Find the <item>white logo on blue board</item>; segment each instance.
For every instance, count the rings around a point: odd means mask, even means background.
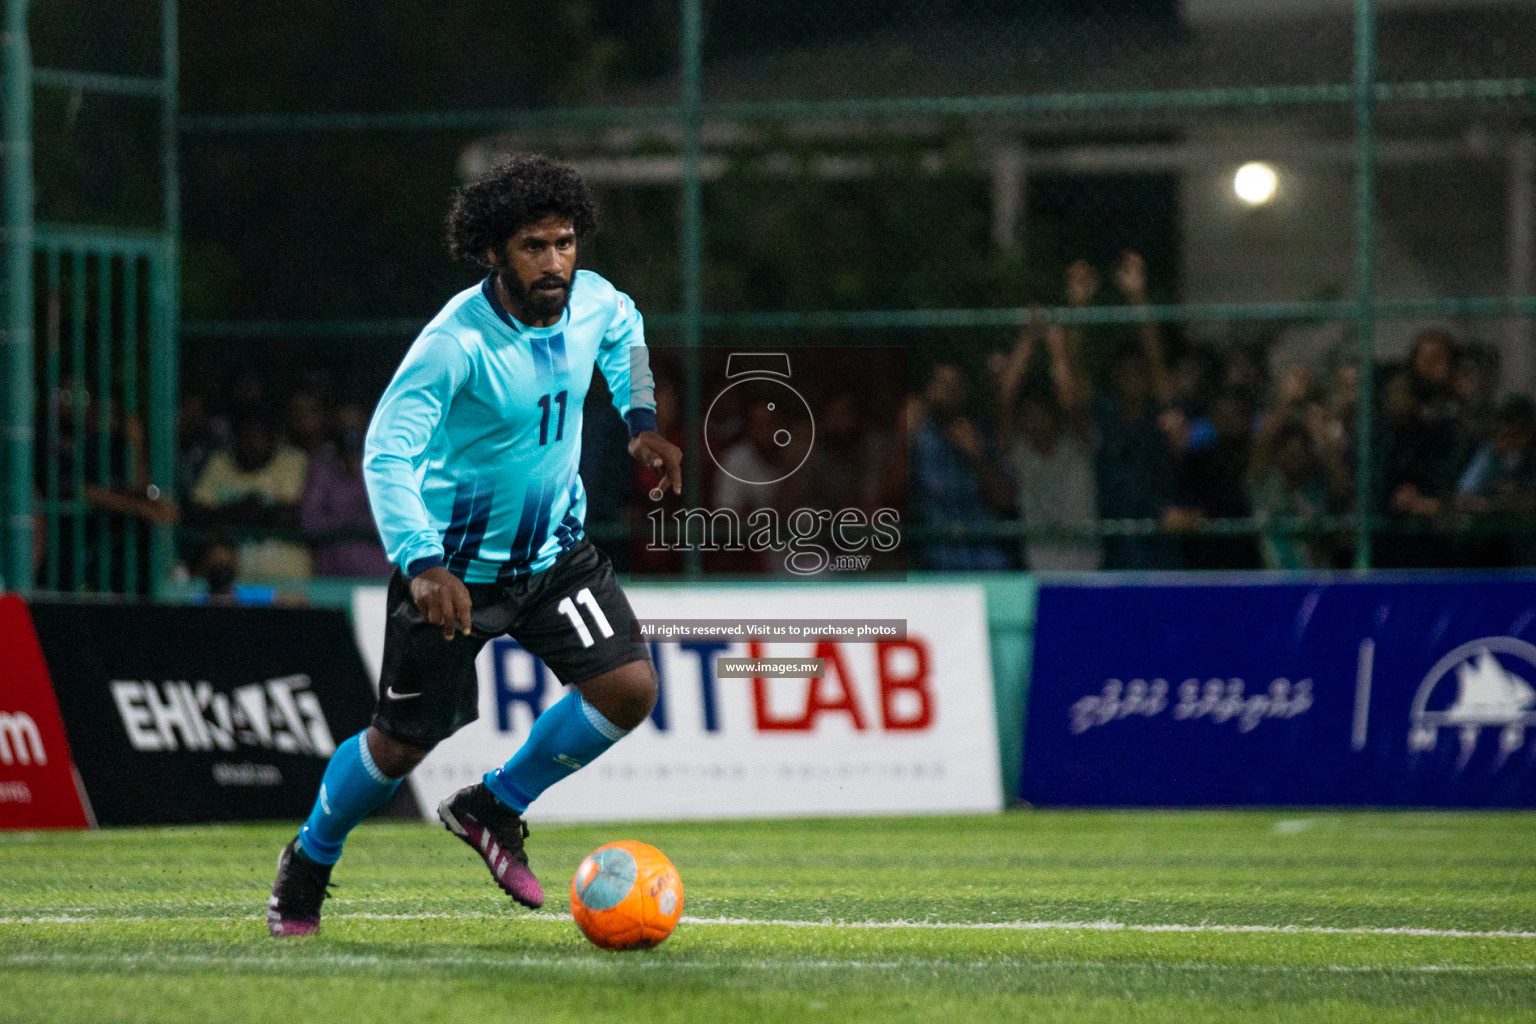
[[[1521,748],[1525,741],[1527,729],[1536,725],[1536,690],[1527,677],[1512,670],[1517,662],[1528,675],[1536,676],[1536,645],[1512,637],[1498,636],[1479,639],[1459,646],[1437,662],[1421,682],[1411,708],[1411,728],[1408,740],[1409,750],[1419,752],[1435,749],[1441,729],[1454,729],[1459,737],[1461,750],[1458,768],[1467,765],[1484,728],[1498,729],[1500,754],[1506,756]],[[1440,706],[1431,711],[1431,701]]]

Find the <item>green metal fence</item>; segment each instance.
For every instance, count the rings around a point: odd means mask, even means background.
[[[7,379],[3,557],[0,572],[5,588],[27,593],[35,587],[84,593],[157,593],[174,563],[174,537],[164,511],[174,502],[175,414],[177,394],[177,260],[180,186],[177,165],[177,14],[174,0],[160,4],[160,75],[151,77],[34,66],[28,39],[28,0],[7,0],[4,45],[6,189],[5,360]],[[131,98],[160,105],[162,230],[146,231],[100,225],[35,223],[34,90]]]
[[[43,590],[134,594],[148,592],[170,572],[173,556],[172,525],[153,514],[164,506],[157,481],[171,481],[174,470],[175,347],[165,238],[43,224],[34,229],[44,315],[38,351],[43,402],[34,460],[34,510],[42,513],[43,554],[36,566],[34,585]]]
[[[164,324],[174,325],[182,184],[194,222],[216,199],[215,158],[255,176],[342,137],[362,160],[439,161],[447,178],[498,146],[534,146],[574,160],[633,224],[596,241],[595,264],[642,300],[653,336],[692,351],[711,344],[907,343],[929,350],[998,348],[1031,320],[1089,327],[1149,322],[1182,329],[1342,324],[1354,360],[1370,371],[1381,330],[1406,320],[1444,318],[1483,325],[1536,318],[1528,241],[1510,240],[1508,271],[1494,287],[1481,276],[1405,289],[1383,280],[1381,222],[1381,182],[1405,166],[1411,174],[1449,146],[1484,163],[1509,155],[1511,232],[1519,228],[1520,155],[1536,125],[1536,59],[1522,47],[1457,47],[1458,33],[1498,33],[1497,22],[1449,14],[1440,25],[1445,56],[1424,66],[1404,59],[1412,44],[1380,49],[1377,5],[1361,0],[1287,51],[1285,40],[1240,40],[1224,27],[1215,32],[1243,62],[1205,67],[1177,28],[1149,26],[1124,60],[1075,27],[1034,60],[1029,24],[1005,54],[979,29],[947,63],[928,27],[952,8],[937,0],[896,6],[911,13],[865,32],[843,10],[800,4],[774,16],[803,22],[777,34],[768,58],[744,57],[726,42],[752,36],[751,8],[687,0],[645,8],[660,24],[644,30],[677,46],[668,74],[598,102],[484,110],[467,94],[458,110],[199,111],[178,117],[174,3],[166,0],[163,76],[152,81],[35,70],[25,75],[25,0],[7,0],[8,335],[7,581],[25,588],[30,545],[32,382],[43,383],[30,335],[29,270],[23,150],[28,87],[104,88],[165,101]],[[1350,254],[1347,286],[1333,294],[1269,294],[1259,286],[1228,295],[1164,288],[1173,298],[1144,305],[1063,302],[1050,288],[1029,284],[1029,227],[1019,226],[1020,195],[1036,177],[1213,167],[1277,151],[1351,179],[1347,218],[1327,224],[1331,248]],[[959,175],[990,180],[992,261],[975,264],[1014,283],[970,289],[938,273],[942,288],[813,292],[824,305],[805,305],[792,286],[754,290],[750,275],[788,278],[804,252],[744,253],[753,211],[791,206],[797,192],[847,180],[916,193]],[[311,314],[273,318],[248,304],[198,306],[179,331],[190,345],[362,343],[397,354],[434,308],[390,308],[362,300],[311,303]],[[1356,473],[1353,511],[1332,524],[1352,533],[1355,564],[1368,568],[1379,503],[1369,471]],[[700,363],[693,357],[680,368],[689,450],[688,500],[699,499]],[[369,253],[449,281],[434,225],[421,226],[418,250]],[[1371,466],[1376,435],[1374,373],[1362,372],[1356,413],[1357,465]],[[150,410],[162,427],[150,444],[169,443],[176,368],[169,364]],[[302,184],[346,206],[353,199],[347,173],[305,173]],[[223,257],[247,270],[282,253],[244,254],[225,239]],[[1105,534],[1137,535],[1158,529],[1147,521],[1102,523]],[[301,216],[273,206],[270,219],[289,223],[296,246],[306,238]],[[1253,531],[1253,520],[1207,521],[1206,532]],[[200,155],[179,174],[177,138]],[[922,253],[879,253],[893,267]],[[976,68],[995,60],[1008,63],[1006,76]],[[1013,523],[1000,532],[1025,535],[1031,525]],[[1129,9],[1105,7],[1106,25]]]

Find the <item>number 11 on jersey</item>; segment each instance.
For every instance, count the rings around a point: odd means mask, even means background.
[[[539,444],[544,445],[548,443],[548,430],[552,404],[551,399],[559,405],[559,410],[554,441],[559,442],[563,437],[563,429],[567,405],[567,391],[563,390],[552,396],[548,394],[541,396],[537,403],[542,410],[539,437]]]

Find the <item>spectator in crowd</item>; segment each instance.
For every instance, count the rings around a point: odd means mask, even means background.
[[[211,415],[206,397],[202,392],[189,390],[182,393],[177,416],[177,468],[176,493],[184,497],[189,493],[209,460],[216,451],[228,445],[227,431],[220,432],[221,422]]]
[[[310,574],[310,556],[306,545],[274,535],[274,531],[297,531],[300,505],[309,461],[304,453],[279,444],[272,422],[259,413],[246,412],[235,422],[230,449],[212,456],[192,491],[191,522],[202,529],[226,528],[240,535],[239,558],[242,573],[252,578],[282,580],[306,579]]]
[[[1138,344],[1145,352],[1156,347],[1158,360],[1162,359],[1157,325],[1147,318],[1130,326],[1110,325],[1074,326],[1067,328],[1070,351],[1088,382],[1098,392],[1112,392],[1115,387],[1115,364],[1118,353],[1129,344]],[[1085,259],[1077,259],[1067,268],[1064,292],[1065,303],[1072,307],[1085,307],[1096,304],[1119,305],[1142,308],[1149,305],[1146,265],[1142,255],[1128,249],[1121,254],[1112,272],[1114,291],[1102,292],[1099,272]],[[1165,368],[1160,367],[1163,375],[1160,384],[1159,400],[1165,404],[1171,400],[1172,384]]]
[[[1091,387],[1100,390],[1110,383],[1110,360],[1114,347],[1104,328],[1098,325],[1084,325],[1074,324],[1066,328],[1070,352],[1080,365]],[[1079,258],[1067,266],[1064,288],[1064,304],[1073,308],[1083,308],[1093,304],[1100,292],[1101,280],[1099,273],[1088,260]]]
[[[188,560],[190,575],[204,581],[206,588],[206,602],[210,604],[235,604],[234,595],[235,583],[240,574],[238,547],[221,531],[216,531],[194,549]]]
[[[1003,462],[996,443],[968,412],[965,374],[954,364],[942,363],[931,369],[921,400],[908,403],[907,424],[911,438],[909,446],[912,515],[915,525],[938,529],[995,524],[1011,513],[1013,503],[1010,483],[998,468]],[[1008,546],[994,539],[950,539],[931,538],[920,546],[919,555],[923,568],[957,571],[1013,568],[1015,561]]]
[[[1327,545],[1316,536],[1305,532],[1307,522],[1328,514],[1332,503],[1327,478],[1318,455],[1316,441],[1296,419],[1281,418],[1272,430],[1261,432],[1258,452],[1252,466],[1255,513],[1260,523],[1260,546],[1266,568],[1289,570],[1327,568],[1332,562]]]
[[[1249,408],[1256,410],[1263,406],[1268,386],[1265,361],[1261,349],[1251,344],[1238,344],[1229,349],[1222,362],[1220,390],[1224,393],[1232,395]]]
[[[1164,529],[1191,525],[1194,517],[1173,505],[1173,469],[1169,443],[1160,420],[1174,395],[1174,380],[1168,370],[1158,326],[1148,317],[1126,327],[1066,328],[1067,352],[1075,371],[1094,395],[1087,407],[1098,451],[1094,460],[1097,514],[1106,519],[1156,519]],[[1066,304],[1079,307],[1105,303],[1144,308],[1149,304],[1146,263],[1139,253],[1124,251],[1113,270],[1114,294],[1102,295],[1100,274],[1085,260],[1077,260],[1067,268],[1065,290]],[[1103,568],[1132,569],[1178,568],[1180,561],[1177,544],[1168,537],[1109,536],[1102,543]]]
[[[1096,533],[1097,515],[1092,425],[1088,415],[1088,386],[1070,356],[1066,332],[1058,325],[1044,325],[1033,320],[1024,330],[1003,367],[999,383],[1003,438],[1016,479],[1018,512],[1031,535],[1020,542],[1024,565],[1033,571],[1087,571],[1099,568],[1101,549]],[[1041,343],[1050,359],[1045,381],[1029,372]]]
[[[761,509],[773,509],[783,513],[783,477],[792,467],[784,464],[784,450],[773,438],[782,421],[765,400],[758,399],[747,404],[743,419],[744,429],[739,439],[722,453],[714,483],[713,506],[718,509],[729,509],[737,513],[738,521],[745,524],[752,512]],[[724,550],[706,553],[706,564],[711,571],[755,573],[768,570],[773,565],[766,552]]]
[[[260,373],[248,367],[238,372],[228,390],[228,408],[231,431],[233,421],[249,415],[260,415],[267,406],[266,399],[266,386]]]
[[[825,510],[858,509],[870,514],[878,507],[882,496],[883,471],[887,461],[887,453],[880,437],[867,428],[856,394],[850,390],[836,390],[817,410],[815,442],[803,467],[785,481],[785,505],[792,508],[806,507]]]
[[[1458,481],[1456,507],[1496,527],[1491,533],[1475,534],[1465,562],[1478,566],[1536,565],[1536,542],[1530,528],[1530,517],[1536,513],[1536,407],[1524,394],[1507,397],[1495,413],[1492,437],[1478,448]]]
[[[1325,435],[1327,443],[1353,478],[1357,458],[1356,441],[1360,392],[1360,366],[1354,362],[1339,362],[1332,369],[1332,388],[1321,404],[1326,420]]]
[[[1391,375],[1385,382],[1375,494],[1384,511],[1395,521],[1375,546],[1376,563],[1384,567],[1446,567],[1454,562],[1451,543],[1436,520],[1451,506],[1460,474],[1468,462],[1471,447],[1463,419],[1463,404],[1456,387],[1460,356],[1454,339],[1446,330],[1435,328],[1420,332],[1413,345],[1406,370]]]
[[[1305,529],[1307,521],[1345,511],[1352,490],[1348,474],[1327,431],[1329,421],[1323,406],[1309,402],[1312,380],[1305,367],[1288,368],[1275,404],[1255,438],[1250,474],[1254,512],[1260,523],[1260,547],[1266,567],[1274,569],[1311,569],[1332,567],[1337,561],[1338,543],[1327,534],[1299,532],[1292,525]]]
[[[313,573],[318,576],[365,577],[387,577],[393,570],[378,538],[362,473],[363,442],[367,426],[367,412],[358,405],[345,405],[336,412],[337,435],[334,445],[310,456],[298,523],[313,547]]]
[[[712,398],[705,397],[707,407],[700,412],[705,418],[702,424],[705,444],[710,451],[724,452],[739,441],[746,431],[745,392],[741,389],[728,387]],[[700,466],[707,472],[713,466]]]
[[[1417,333],[1413,343],[1408,364],[1421,419],[1427,422],[1445,422],[1457,420],[1461,411],[1461,399],[1456,386],[1459,373],[1459,352],[1455,338],[1446,329],[1432,328]]]
[[[1459,349],[1453,336],[1445,330],[1433,329],[1419,333],[1413,347],[1409,364],[1416,405],[1418,458],[1424,465],[1423,485],[1417,494],[1393,500],[1397,511],[1413,512],[1416,506],[1429,507],[1422,499],[1444,502],[1452,497],[1456,481],[1471,452],[1464,418],[1466,410],[1463,397],[1456,388],[1461,373]]]
[[[60,500],[60,528],[52,539],[44,516],[38,585],[68,590],[87,588],[123,593],[127,586],[129,560],[136,562],[139,590],[147,593],[151,527],[173,525],[180,520],[180,510],[150,477],[147,440],[142,419],[125,415],[119,403],[107,398],[106,404],[67,377],[38,411],[34,484],[45,502],[51,493]],[[76,515],[80,515],[83,545],[76,547]],[[57,547],[49,549],[50,540],[57,539]]]
[[[1421,537],[1403,535],[1401,527],[1408,514],[1433,514],[1439,512],[1438,503],[1421,501],[1422,491],[1428,488],[1420,442],[1421,427],[1412,377],[1406,369],[1399,368],[1386,374],[1381,386],[1381,410],[1377,425],[1374,477],[1371,490],[1379,514],[1386,513],[1395,520],[1393,527],[1373,539],[1373,558],[1378,564],[1390,567],[1410,567],[1436,564],[1425,556]]]
[[[135,417],[120,416],[114,405],[107,444],[112,453],[111,460],[113,471],[103,483],[86,485],[84,494],[87,501],[92,506],[142,520],[151,525],[173,525],[180,521],[180,512],[176,504],[163,495],[150,478],[147,439],[142,419]]]
[[[851,390],[837,388],[824,398],[812,398],[815,430],[814,443],[802,466],[783,481],[780,502],[786,516],[803,507],[833,513],[820,522],[818,535],[812,539],[830,553],[843,549],[833,533],[833,517],[847,509],[861,513],[866,520],[886,504],[887,474],[892,459],[889,437],[869,426],[858,396]],[[870,567],[878,571],[904,567],[902,554],[879,551],[866,544],[862,553],[871,556]]]
[[[703,494],[743,515],[758,507],[875,508],[907,502],[913,525],[938,528],[920,543],[912,565],[959,570],[1028,567],[1038,570],[1323,567],[1347,562],[1347,542],[1340,534],[1287,532],[1281,525],[1350,511],[1360,453],[1356,432],[1362,378],[1354,361],[1340,361],[1326,372],[1274,367],[1279,382],[1271,402],[1270,364],[1261,345],[1167,347],[1156,323],[1133,313],[1124,326],[1030,326],[989,364],[997,416],[989,420],[957,365],[938,365],[891,425],[873,425],[856,391],[834,381],[815,405],[816,442],[802,469],[776,485],[743,483],[784,474],[769,415],[728,391],[711,416],[709,442],[728,472],[703,459]],[[309,540],[316,574],[373,575],[390,571],[377,544],[352,440],[364,416],[360,407],[338,409],[329,434],[324,384],[302,374],[273,394],[253,371],[242,371],[215,405],[214,376],[184,394],[178,416],[178,493],[193,497],[186,516],[219,538],[188,561],[216,583],[232,564],[252,578],[304,578]],[[1496,355],[1439,327],[1418,332],[1407,361],[1382,377],[1373,447],[1373,513],[1394,523],[1374,540],[1374,564],[1385,566],[1536,564],[1536,546],[1524,524],[1536,520],[1536,414],[1520,398],[1495,405]],[[103,437],[88,395],[76,444],[68,385],[57,404],[62,499],[71,500],[74,456],[82,450],[91,532],[101,511],[113,513],[108,556],[119,576],[126,523],[176,522],[177,506],[149,493],[142,426],[114,411]],[[1077,260],[1065,276],[1068,305],[1148,305],[1145,262],[1128,251],[1106,272]],[[631,493],[651,508],[647,485],[618,465],[582,466],[597,521],[605,520],[603,500]],[[657,412],[663,435],[681,445],[680,396],[664,374],[657,373]],[[72,532],[66,508],[59,552],[49,552],[40,532],[39,569],[59,560],[61,587],[73,588]],[[1169,535],[1202,520],[1259,520],[1263,535]],[[631,571],[680,572],[681,554],[629,549]],[[1155,521],[1157,533],[1096,539],[1098,519]],[[271,427],[252,429],[252,412],[268,397],[280,404],[286,447]],[[712,553],[704,557],[710,571],[759,572],[767,562]],[[987,526],[1016,513],[1033,535],[1016,543],[987,535]],[[99,534],[87,535],[83,587],[96,583]],[[39,486],[45,488],[47,414],[39,412]],[[104,443],[114,472],[100,484],[93,475]],[[946,527],[981,526],[980,536],[946,537]]]
[[[1252,452],[1252,410],[1238,393],[1225,392],[1212,399],[1208,408],[1209,440],[1203,444],[1187,446],[1177,461],[1177,496],[1180,506],[1192,510],[1202,519],[1242,519],[1252,516],[1247,481]],[[1186,567],[1194,569],[1251,569],[1260,567],[1260,557],[1254,537],[1242,535],[1203,535],[1186,538],[1182,546]]]
[[[216,531],[213,535],[201,541],[189,560],[190,576],[204,581],[205,591],[200,595],[193,595],[194,603],[213,605],[269,606],[279,604],[293,606],[308,603],[300,594],[280,595],[274,587],[267,585],[237,582],[241,572],[237,545],[224,531]]]
[[[1175,506],[1173,466],[1168,438],[1161,423],[1162,397],[1168,394],[1168,383],[1155,335],[1122,349],[1114,365],[1115,391],[1094,397],[1092,412],[1098,443],[1096,474],[1099,515],[1106,519],[1152,519],[1167,527],[1185,526],[1188,519]],[[1104,538],[1104,569],[1176,569],[1182,565],[1174,538],[1155,536],[1112,536]]]
[[[1192,440],[1196,448],[1209,442],[1211,434],[1205,427],[1212,398],[1212,366],[1215,356],[1205,348],[1192,346],[1187,348],[1174,360],[1170,371],[1172,392],[1170,406],[1181,411],[1196,430],[1196,436]]]
[[[1494,431],[1498,405],[1496,400],[1500,378],[1500,352],[1485,342],[1465,345],[1461,350],[1453,386],[1461,408],[1461,419],[1465,435],[1474,445],[1491,437]]]
[[[724,451],[720,460],[721,473],[715,481],[714,500],[715,507],[732,509],[743,514],[759,508],[778,508],[782,477],[790,467],[783,465],[783,448],[775,443],[773,438],[780,422],[765,400],[755,400],[747,406],[744,420],[745,428],[741,438]]]
[[[284,432],[289,446],[313,458],[321,453],[327,444],[326,418],[319,394],[315,390],[303,389],[293,393],[287,401],[284,418]]]
[[[1529,397],[1514,394],[1502,402],[1495,417],[1492,437],[1479,447],[1458,481],[1458,506],[1465,510],[1480,513],[1498,512],[1527,513],[1536,509],[1532,499],[1536,497],[1536,408]]]

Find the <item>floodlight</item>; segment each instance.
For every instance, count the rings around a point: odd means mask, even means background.
[[[1239,168],[1233,178],[1233,189],[1238,198],[1248,205],[1255,206],[1266,204],[1272,200],[1277,190],[1278,178],[1276,171],[1271,165],[1261,162],[1250,162]]]

